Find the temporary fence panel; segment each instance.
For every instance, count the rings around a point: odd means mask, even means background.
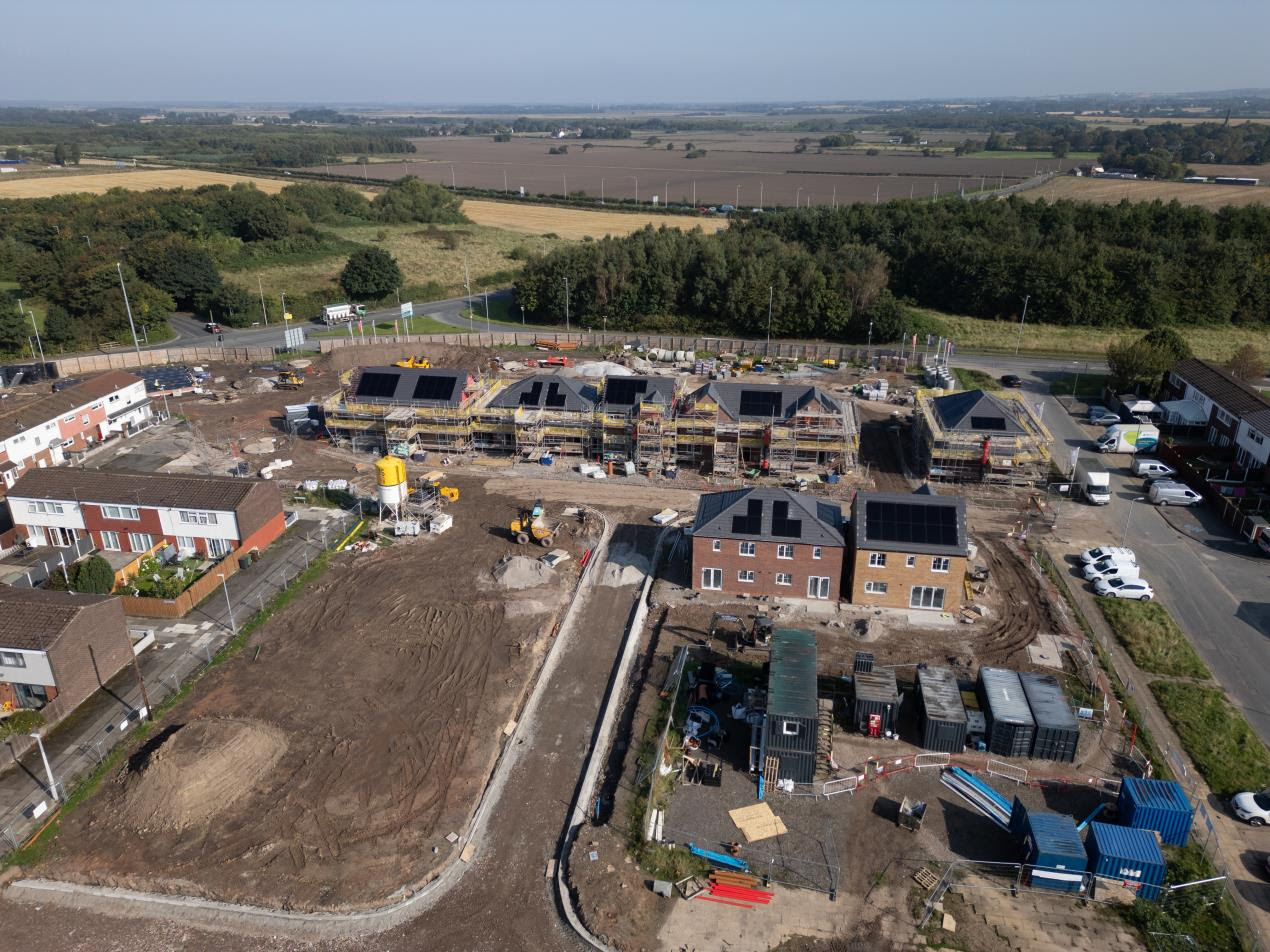
[[[822,787],[822,792],[826,797],[830,797],[843,793],[849,793],[854,794],[858,787],[858,778],[854,776],[825,781]]]
[[[926,753],[914,755],[914,766],[919,770],[926,768],[936,768],[946,766],[950,763],[950,754],[946,752],[939,753]]]
[[[986,763],[986,772],[991,775],[1000,776],[1013,781],[1020,785],[1026,783],[1028,775],[1027,769],[996,760],[990,759]]]

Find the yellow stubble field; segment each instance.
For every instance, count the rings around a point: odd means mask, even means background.
[[[629,234],[651,224],[655,227],[665,226],[687,230],[697,227],[712,233],[727,227],[727,219],[667,214],[647,214],[578,209],[534,204],[475,200],[464,200],[462,207],[464,214],[478,225],[537,235],[553,233],[564,239],[599,238],[607,235],[620,236]]]

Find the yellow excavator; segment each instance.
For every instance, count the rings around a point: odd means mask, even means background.
[[[516,519],[509,524],[509,531],[516,542],[521,545],[527,544],[531,538],[544,547],[551,547],[562,524],[547,525],[542,499],[535,501],[532,508],[521,508]]]
[[[305,384],[305,377],[291,370],[287,370],[280,373],[275,380],[275,386],[279,389],[293,390],[298,389]]]
[[[394,366],[410,369],[431,369],[431,365],[430,359],[424,356],[414,356],[412,357],[406,357],[396,361]]]

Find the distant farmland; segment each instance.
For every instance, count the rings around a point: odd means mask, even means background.
[[[419,152],[406,161],[328,167],[332,173],[370,181],[413,175],[435,183],[517,192],[522,186],[528,195],[584,192],[588,197],[650,201],[656,195],[660,203],[691,204],[706,205],[737,203],[742,207],[860,202],[954,194],[963,186],[967,191],[1021,182],[1039,170],[1071,167],[1075,160],[970,157],[884,150],[872,157],[862,151],[818,150],[814,140],[804,153],[793,152],[797,135],[769,133],[712,133],[687,135],[665,134],[651,147],[638,140],[611,141],[518,137],[500,144],[488,136],[414,139]],[[707,155],[688,160],[683,146],[690,142]],[[568,155],[548,155],[552,145],[568,145]]]
[[[282,179],[256,177],[190,169],[137,169],[76,174],[43,175],[38,177],[4,176],[0,183],[0,198],[41,198],[73,193],[103,194],[113,188],[141,191],[178,188],[194,188],[206,185],[231,185],[250,181],[258,188],[267,193],[276,193],[289,183]]]
[[[622,236],[638,230],[648,224],[688,230],[699,226],[709,233],[727,227],[727,220],[719,217],[698,217],[685,215],[608,212],[524,203],[469,200],[463,200],[462,212],[479,225],[538,235],[553,233],[564,239],[598,238],[607,235]]]
[[[1107,204],[1114,204],[1123,200],[1136,201],[1176,201],[1213,210],[1227,205],[1270,204],[1270,187],[1262,186],[1252,187],[1186,183],[1173,181],[1144,181],[1060,176],[1032,189],[1019,193],[1022,197],[1047,200],[1068,199]]]

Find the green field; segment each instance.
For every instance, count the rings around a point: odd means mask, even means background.
[[[1190,642],[1165,609],[1156,602],[1131,602],[1124,599],[1098,599],[1099,606],[1108,623],[1137,666],[1146,672],[1174,677],[1206,679],[1212,676],[1198,656]]]
[[[981,151],[972,153],[966,153],[964,157],[972,158],[1027,159],[1056,161],[1055,155],[1048,151]],[[1061,161],[1084,161],[1097,159],[1099,154],[1095,152],[1068,152]]]
[[[1263,789],[1270,784],[1270,754],[1241,714],[1232,707],[1220,689],[1186,683],[1155,681],[1150,687],[1166,716],[1177,732],[1184,747],[1215,795],[1225,798],[1242,791]]]
[[[976,370],[953,367],[953,373],[959,386],[963,389],[970,390],[974,389],[993,390],[1001,390],[1002,386],[999,380],[990,374]]]

